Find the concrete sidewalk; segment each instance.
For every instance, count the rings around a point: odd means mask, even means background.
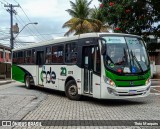
[[[4,85],[10,83],[15,82],[15,80],[0,80],[0,85]]]
[[[151,81],[160,81],[160,79],[151,79]]]

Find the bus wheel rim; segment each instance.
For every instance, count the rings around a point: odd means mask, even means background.
[[[29,85],[29,78],[26,78],[26,87],[30,86]]]
[[[74,85],[73,85],[69,87],[69,93],[71,96],[75,96],[77,93],[77,87]]]

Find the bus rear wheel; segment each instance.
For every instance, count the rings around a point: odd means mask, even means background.
[[[80,95],[78,93],[78,88],[75,81],[74,80],[70,80],[68,83],[67,81],[65,93],[68,98],[72,100],[79,100],[80,99]]]
[[[25,84],[26,88],[31,89],[30,78],[28,75],[25,77]]]

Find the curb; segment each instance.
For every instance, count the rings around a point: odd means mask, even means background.
[[[151,81],[160,81],[160,79],[151,79]]]
[[[8,84],[16,81],[12,80],[10,81],[3,81],[1,82],[0,80],[0,85],[3,85]]]

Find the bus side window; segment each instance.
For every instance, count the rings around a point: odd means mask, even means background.
[[[68,63],[74,63],[74,65],[77,61],[77,53],[78,45],[75,43],[68,43],[67,45],[66,43],[65,52],[65,62]]]
[[[24,51],[19,51],[18,54],[18,58],[17,63],[19,64],[23,64],[24,62]]]
[[[13,64],[17,64],[17,53],[15,51],[13,54]]]
[[[51,47],[46,47],[46,61],[45,62],[46,64],[50,64],[52,61],[52,57],[51,53],[52,55],[51,51]]]
[[[64,46],[62,45],[58,45],[60,46],[53,46],[52,49],[52,63],[63,63],[64,62],[63,59],[64,53],[63,55],[64,50]]]
[[[32,60],[31,58],[32,64],[35,64],[35,49],[32,49]]]
[[[63,50],[64,46],[58,46],[57,55],[57,63],[63,63]]]
[[[29,64],[33,63],[31,61],[32,56],[31,58],[31,50],[26,50],[28,51],[24,51],[24,55],[25,59],[24,57],[24,63]]]

